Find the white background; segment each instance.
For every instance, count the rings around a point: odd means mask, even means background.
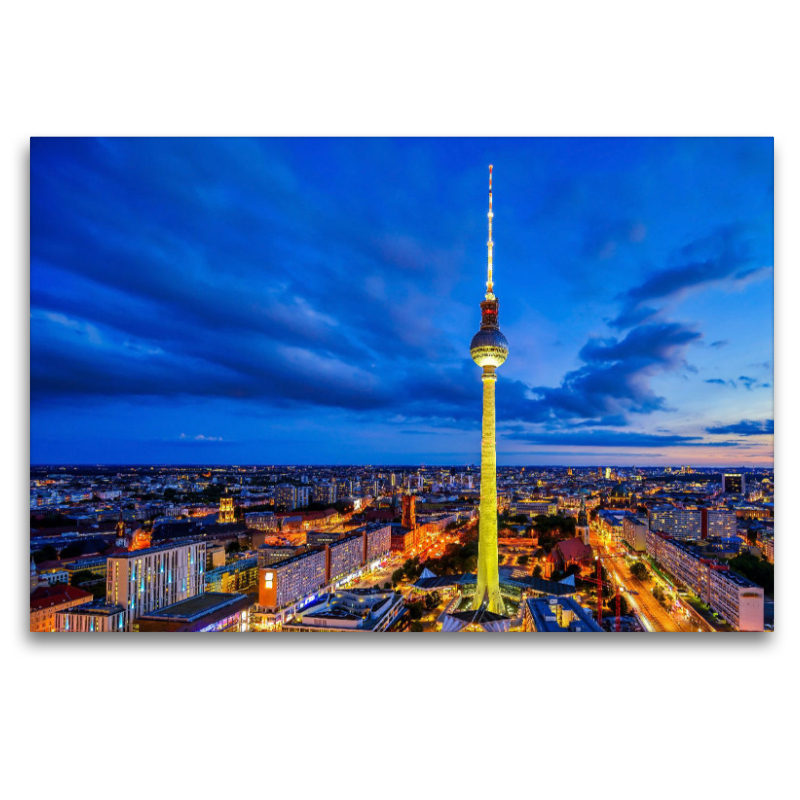
[[[2,22],[2,241],[7,290],[3,297],[5,384],[4,533],[4,749],[8,795],[69,798],[459,796],[726,797],[786,798],[791,743],[796,745],[797,695],[794,510],[779,502],[778,633],[721,637],[385,637],[378,642],[342,637],[33,637],[26,630],[29,360],[28,140],[31,135],[337,135],[774,135],[776,160],[777,477],[780,500],[796,491],[798,247],[797,25],[785,2],[751,2],[373,3],[45,2],[6,4]]]

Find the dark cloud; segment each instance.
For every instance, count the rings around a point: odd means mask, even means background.
[[[536,399],[524,403],[517,418],[532,421],[624,419],[631,413],[646,414],[667,408],[666,400],[652,392],[649,379],[659,373],[676,369],[681,363],[681,357],[687,345],[701,338],[701,334],[677,323],[655,323],[634,328],[622,339],[591,339],[580,351],[579,356],[586,363],[584,367],[568,373],[559,387],[532,387]]]
[[[747,390],[752,390],[753,386],[758,382],[756,378],[751,377],[742,375],[743,376],[739,376],[738,380],[741,384],[745,386]]]
[[[644,281],[620,295],[624,306],[618,316],[608,324],[623,329],[650,319],[659,311],[655,308],[644,304],[677,296],[687,290],[725,280],[743,281],[768,268],[757,260],[760,256],[755,255],[745,227],[740,225],[725,225],[677,250],[671,256],[672,265],[650,273]]]
[[[729,344],[729,340],[718,340],[716,341],[711,343],[709,346],[713,348],[721,348]]]
[[[728,435],[751,436],[769,434],[774,434],[774,420],[755,421],[746,419],[734,424],[705,428],[708,433],[720,435]]]
[[[633,447],[650,448],[684,446],[707,446],[724,447],[735,446],[734,442],[709,443],[697,436],[691,436],[652,434],[624,431],[587,431],[579,433],[565,432],[561,433],[547,432],[541,433],[515,432],[503,437],[519,441],[524,441],[534,445],[572,446],[577,447]]]
[[[690,326],[652,319],[669,293],[730,272],[734,280],[749,278],[760,262],[750,257],[743,228],[677,253],[667,266],[624,294],[617,322],[627,335],[587,340],[570,366],[558,365],[575,353],[554,352],[575,320],[582,334],[601,317],[631,271],[658,256],[660,244],[640,220],[656,219],[670,234],[682,229],[685,207],[671,220],[659,212],[680,207],[664,200],[660,185],[649,213],[634,201],[643,192],[639,177],[655,163],[646,140],[612,144],[614,165],[602,154],[608,141],[540,142],[535,147],[503,140],[418,143],[413,140],[33,140],[31,146],[31,411],[51,422],[67,409],[110,409],[109,415],[135,413],[143,428],[176,409],[188,416],[186,426],[164,432],[163,442],[183,430],[222,436],[232,446],[247,439],[243,428],[254,419],[268,431],[284,417],[341,423],[342,438],[351,439],[387,421],[413,429],[477,430],[481,379],[466,350],[476,326],[485,248],[484,184],[483,164],[489,150],[508,148],[511,158],[496,220],[502,279],[502,323],[523,328],[531,311],[552,325],[536,348],[545,374],[564,376],[552,386],[536,386],[501,373],[497,396],[498,421],[539,423],[550,433],[628,427],[633,415],[668,409],[669,402],[652,388],[654,378],[670,371],[692,370],[684,351],[702,335]],[[537,187],[546,187],[564,195],[554,218]],[[595,173],[599,162],[612,174],[628,175],[614,190]],[[702,276],[693,282],[680,270],[700,263]],[[203,408],[213,406],[221,421],[240,415],[228,430]],[[512,358],[528,359],[521,342],[511,342]],[[199,439],[176,443],[183,448],[207,443]]]
[[[706,379],[704,383],[725,386],[729,386],[736,389],[736,383],[732,380],[725,380],[717,378],[711,379]]]

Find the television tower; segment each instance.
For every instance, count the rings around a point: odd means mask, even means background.
[[[508,355],[508,343],[498,326],[498,301],[493,291],[492,188],[492,164],[489,168],[488,255],[488,278],[485,299],[481,304],[481,325],[471,342],[470,349],[471,357],[482,370],[483,398],[479,540],[477,583],[473,604],[473,609],[479,609],[485,601],[487,610],[501,615],[506,611],[499,587],[497,528],[496,438],[495,431],[495,396],[496,368],[503,364]]]

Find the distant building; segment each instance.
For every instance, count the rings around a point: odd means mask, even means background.
[[[306,544],[310,546],[318,546],[329,545],[340,540],[345,534],[339,531],[319,530],[308,530],[306,533]]]
[[[130,540],[122,512],[120,512],[118,521],[116,525],[116,533],[115,546],[126,549],[130,546]]]
[[[700,509],[687,509],[669,505],[662,505],[650,509],[649,516],[649,530],[665,533],[673,537],[681,539],[698,539],[702,537],[702,514]]]
[[[70,580],[70,572],[66,569],[60,568],[41,569],[38,574],[40,581],[46,581],[48,585],[53,586],[57,584],[69,584]]]
[[[261,568],[282,561],[299,553],[302,549],[295,545],[274,545],[264,544],[259,547],[257,551],[258,567]]]
[[[218,516],[218,522],[221,524],[229,524],[235,522],[235,516],[234,501],[233,497],[227,496],[222,496],[220,499],[220,506]]]
[[[362,532],[364,536],[364,548],[363,563],[368,566],[388,555],[391,549],[391,525],[377,523],[357,529],[358,532]]]
[[[332,504],[337,501],[337,488],[335,484],[323,483],[315,486],[313,493],[315,503]]]
[[[339,540],[327,546],[328,557],[326,583],[334,584],[350,576],[362,566],[364,550],[364,533],[355,533],[346,536]]]
[[[746,488],[746,480],[744,474],[722,474],[722,492],[726,494],[745,494]]]
[[[240,559],[229,564],[217,567],[206,572],[205,579],[205,592],[237,593],[257,590],[258,579],[258,557]]]
[[[391,532],[391,551],[400,553],[407,556],[411,554],[416,548],[418,544],[418,534],[416,529],[410,529],[404,526],[396,524],[391,524],[390,528]]]
[[[549,516],[558,514],[558,500],[551,498],[541,500],[523,501],[509,504],[509,512],[513,515],[524,514],[530,517],[541,516]]]
[[[291,484],[280,484],[276,487],[275,498],[277,504],[282,506],[288,510],[293,510],[298,507],[297,496],[297,487]]]
[[[646,520],[632,515],[628,515],[623,518],[623,529],[622,536],[624,541],[636,552],[646,552],[646,536],[648,528]]]
[[[576,529],[576,534],[586,546],[590,544],[590,527],[586,511],[585,498],[582,497],[580,501]]]
[[[727,537],[732,537],[737,535],[737,517],[735,512],[727,509],[703,509],[702,538]]]
[[[274,513],[270,511],[266,512],[253,512],[245,514],[245,520],[247,527],[266,532],[277,531],[279,526],[278,521]]]
[[[402,498],[402,524],[405,528],[412,529],[416,528],[416,516],[415,511],[416,495],[406,494]]]
[[[764,540],[764,554],[767,561],[774,564],[774,537],[770,536]]]
[[[210,570],[219,567],[224,566],[226,562],[226,550],[224,544],[207,544],[206,549],[206,570]]]

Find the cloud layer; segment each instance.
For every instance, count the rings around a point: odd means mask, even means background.
[[[511,341],[511,357],[501,373],[497,396],[499,424],[518,427],[519,441],[554,444],[566,432],[591,447],[692,445],[705,440],[721,378],[713,374],[703,349],[755,396],[770,385],[771,369],[751,369],[715,307],[693,317],[678,314],[683,297],[701,292],[758,292],[771,264],[771,149],[761,140],[133,140],[33,139],[31,153],[31,386],[33,459],[46,460],[54,436],[77,460],[100,440],[112,445],[116,430],[131,430],[129,415],[135,414],[138,442],[170,442],[152,458],[169,458],[169,446],[239,448],[236,459],[261,457],[262,444],[248,450],[247,441],[288,442],[286,430],[325,430],[334,448],[360,441],[359,460],[370,460],[369,446],[396,456],[396,432],[406,429],[459,436],[469,451],[479,418],[480,377],[466,350],[477,323],[485,265],[485,163],[495,161],[495,262],[502,323]],[[708,392],[708,416],[690,435],[637,430],[681,415],[684,387],[691,385],[694,398]],[[748,296],[756,331],[772,307]],[[303,460],[287,445],[271,456],[278,460]],[[770,365],[771,347],[755,356]]]

